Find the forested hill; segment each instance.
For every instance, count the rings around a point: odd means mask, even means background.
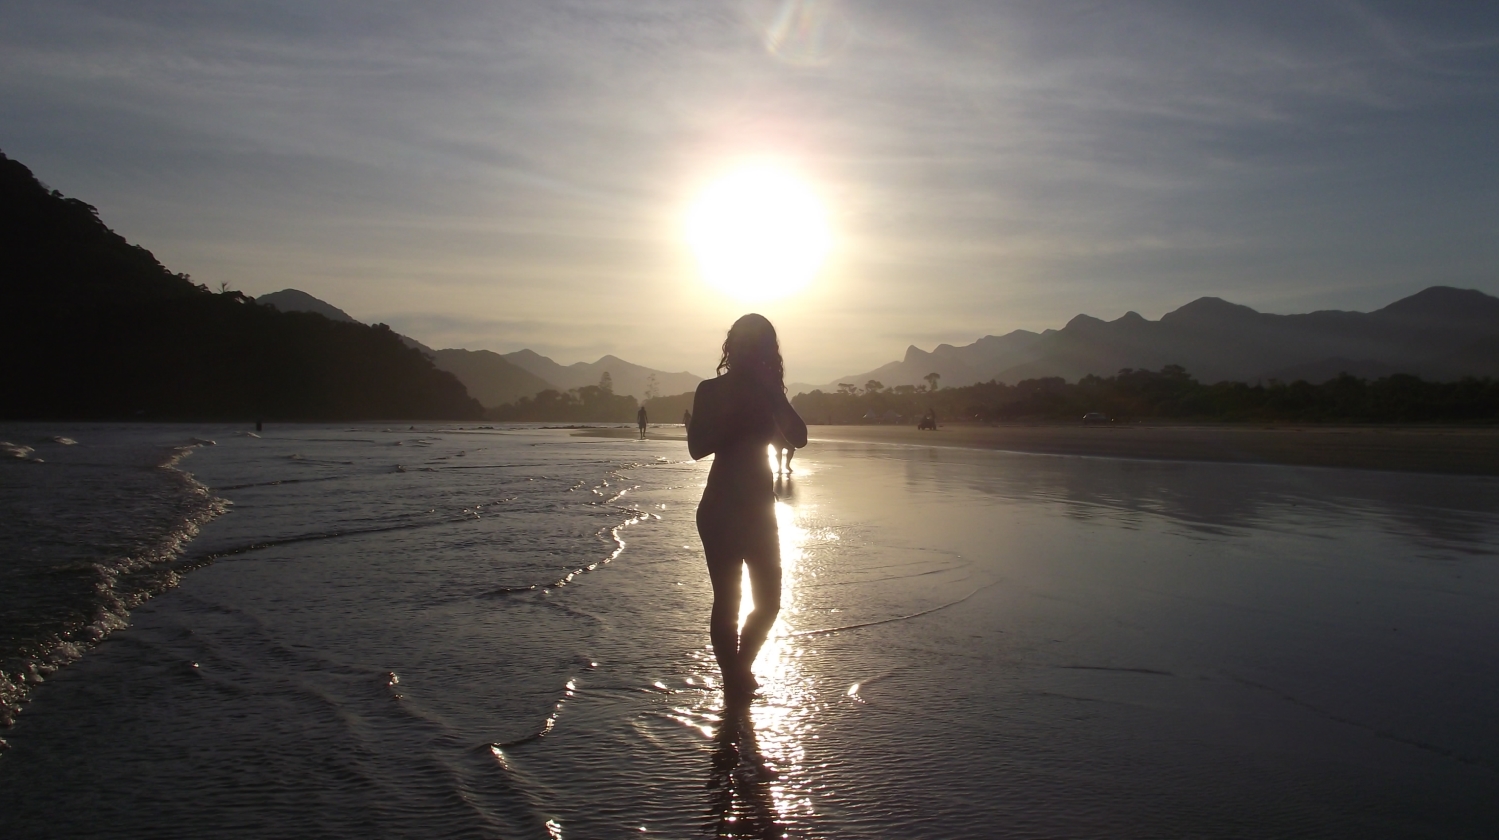
[[[147,249],[128,243],[100,220],[94,207],[45,188],[25,166],[0,153],[0,346],[8,366],[0,392],[0,419],[299,420],[418,419],[477,419],[483,411],[451,374],[436,369],[425,355],[404,345],[388,327],[335,322],[319,315],[259,307],[235,291],[216,293],[164,268]]]
[[[1079,421],[1091,413],[1099,421],[1325,422],[1346,423],[1444,423],[1493,424],[1499,421],[1499,381],[1469,377],[1455,382],[1429,382],[1404,373],[1369,381],[1344,373],[1321,385],[1302,381],[1250,385],[1232,382],[1200,383],[1181,367],[1172,365],[1156,371],[1126,369],[1111,377],[1087,376],[1072,384],[1058,377],[1025,380],[1013,385],[994,381],[961,387],[932,390],[905,385],[890,389],[847,386],[835,394],[816,391],[795,396],[791,403],[810,424],[913,423],[930,411],[942,422]]]

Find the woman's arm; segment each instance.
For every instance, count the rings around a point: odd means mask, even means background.
[[[695,461],[717,452],[725,443],[743,434],[768,432],[764,424],[768,413],[777,430],[795,448],[805,447],[807,442],[806,425],[788,401],[778,382],[771,386],[770,381],[738,380],[732,382],[726,376],[700,383],[694,395],[693,419],[688,431],[689,454]]]
[[[689,453],[694,460],[699,460],[717,451],[722,435],[722,418],[718,416],[717,403],[713,394],[715,387],[714,380],[703,380],[695,391],[692,412],[692,421],[687,430]]]
[[[783,438],[794,448],[803,448],[807,445],[808,437],[808,432],[806,424],[793,407],[782,390],[776,388],[774,395],[777,401],[772,412],[772,416],[778,430]]]
[[[769,409],[771,420],[780,436],[794,448],[804,448],[807,444],[807,428],[805,423],[790,403],[780,377],[767,372],[758,372],[753,378],[756,395]]]

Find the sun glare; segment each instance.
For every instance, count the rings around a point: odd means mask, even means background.
[[[785,169],[768,163],[742,167],[708,185],[688,210],[685,233],[706,281],[727,294],[742,301],[768,300],[788,296],[804,287],[819,271],[831,246],[831,235],[823,204],[808,183]]]

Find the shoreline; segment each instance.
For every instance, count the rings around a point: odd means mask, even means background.
[[[954,424],[940,427],[937,431],[920,431],[908,426],[809,426],[810,441],[867,443],[1013,451],[1038,454],[1132,459],[1265,464],[1499,477],[1499,428],[1454,426],[1156,425],[1089,426],[1073,425],[1009,425],[987,426]],[[577,430],[573,437],[632,438],[639,436],[635,427]],[[686,440],[678,423],[647,431],[647,440]]]

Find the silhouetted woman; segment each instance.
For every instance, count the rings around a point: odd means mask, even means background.
[[[748,313],[733,324],[724,343],[717,378],[701,382],[696,391],[688,434],[689,452],[694,459],[715,456],[696,517],[715,594],[709,632],[723,678],[726,703],[747,701],[758,686],[750,669],[776,618],[780,608],[781,563],[772,474],[766,446],[778,435],[797,448],[807,445],[807,427],[785,397],[784,371],[775,330],[764,316]],[[737,624],[741,593],[741,563],[748,566],[754,605],[740,634]]]

